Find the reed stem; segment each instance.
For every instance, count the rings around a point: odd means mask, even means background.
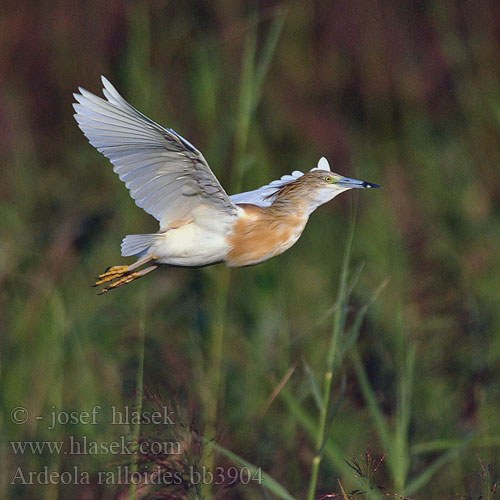
[[[323,395],[319,418],[318,430],[316,438],[315,453],[312,461],[311,476],[309,486],[308,500],[314,500],[316,492],[320,466],[324,454],[325,442],[327,438],[327,420],[328,410],[330,406],[330,399],[335,366],[336,355],[338,350],[339,337],[344,328],[347,307],[346,288],[349,264],[355,223],[353,218],[344,255],[333,322],[332,333],[326,360],[326,369],[324,377]]]

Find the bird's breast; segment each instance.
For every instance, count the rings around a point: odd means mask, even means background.
[[[226,241],[230,249],[226,258],[227,265],[234,267],[240,267],[258,264],[284,252],[296,242],[302,233],[307,222],[308,217],[301,213],[289,215],[277,214],[273,212],[272,207],[260,207],[253,205],[242,204],[240,215]]]

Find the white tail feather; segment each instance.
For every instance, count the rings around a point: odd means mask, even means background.
[[[150,249],[157,239],[164,237],[160,234],[136,234],[132,235],[127,235],[123,240],[121,246],[121,252],[123,257],[132,256],[142,256],[146,254]]]

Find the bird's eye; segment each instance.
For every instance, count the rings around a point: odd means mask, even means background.
[[[330,176],[326,176],[325,175],[324,180],[329,183],[332,182],[332,177]]]

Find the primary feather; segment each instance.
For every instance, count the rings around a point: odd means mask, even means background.
[[[73,95],[78,102],[73,105],[76,112],[75,118],[90,143],[112,161],[115,171],[126,185],[137,205],[156,218],[160,223],[161,229],[168,228],[170,223],[189,218],[198,218],[201,224],[206,217],[226,215],[229,220],[237,216],[237,208],[227,195],[208,165],[202,154],[194,146],[171,129],[166,129],[148,118],[125,101],[107,79],[102,77],[105,100],[81,88]]]

